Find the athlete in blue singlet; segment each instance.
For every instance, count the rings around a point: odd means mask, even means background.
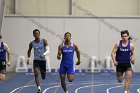
[[[78,65],[80,64],[80,53],[78,48],[76,44],[71,43],[71,33],[67,32],[64,34],[64,39],[65,41],[63,43],[59,45],[58,50],[57,59],[60,60],[61,58],[61,54],[62,56],[62,58],[60,66],[60,70],[59,72],[61,81],[61,85],[65,93],[69,93],[68,92],[65,81],[66,74],[67,76],[67,77],[70,83],[71,82],[74,80],[74,61],[73,56],[74,58],[74,52],[76,51],[77,56],[78,60],[79,61],[75,64]]]
[[[129,88],[131,81],[132,72],[131,63],[133,64],[135,63],[134,56],[134,45],[130,42],[129,37],[129,32],[126,30],[122,31],[121,34],[122,40],[120,40],[117,44],[116,42],[115,46],[112,51],[111,56],[115,66],[116,66],[117,78],[119,83],[121,83],[123,79],[123,73],[125,73],[126,79],[124,89],[124,93],[128,93]]]
[[[0,81],[1,81],[5,80],[6,68],[6,63],[9,67],[10,65],[10,50],[7,44],[3,42],[2,42],[1,38],[2,40],[2,36],[0,33]],[[7,57],[6,55],[7,52]]]
[[[40,70],[42,78],[43,79],[45,79],[46,75],[46,61],[45,57],[49,52],[49,47],[46,39],[41,39],[40,36],[40,31],[37,29],[36,28],[33,32],[33,36],[35,37],[35,41],[34,39],[31,43],[30,41],[28,52],[27,51],[28,57],[27,63],[29,66],[29,59],[31,55],[31,51],[33,47],[34,51],[34,57],[33,66],[35,81],[38,88],[38,92],[36,93],[41,93],[41,90],[40,83],[38,78],[39,74],[38,76],[39,70]]]

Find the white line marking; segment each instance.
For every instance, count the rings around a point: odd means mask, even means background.
[[[78,93],[79,90],[85,88],[95,86],[100,86],[107,85],[111,85],[109,84],[98,84],[96,85],[92,85],[80,87],[75,90],[75,93]],[[117,83],[111,83],[114,84],[119,84]]]
[[[42,92],[45,93],[50,89],[57,87],[57,89],[55,89],[54,93],[56,93],[56,92],[61,85],[57,86],[55,86],[47,88]],[[67,84],[67,86],[75,85],[77,84]],[[88,83],[80,83],[80,85],[83,84],[90,84]]]
[[[61,86],[59,85],[57,86],[55,86],[47,88],[42,92],[45,93],[46,93],[46,91],[52,88],[59,87]]]
[[[106,93],[111,93],[109,91],[114,88],[123,87],[125,85],[120,85],[122,86],[117,86],[111,87],[107,89],[106,88]],[[129,86],[133,86],[140,85],[140,84],[132,84]],[[138,93],[140,93],[140,89],[137,89]]]
[[[110,92],[108,91],[114,88],[123,87],[125,85],[122,85],[120,86],[111,87],[105,90],[107,91],[105,92],[110,93]]]
[[[137,92],[140,93],[140,89],[137,89]]]
[[[20,93],[24,88],[25,87],[21,88],[15,93]],[[34,80],[31,80],[30,82],[26,84],[26,86],[31,84]]]
[[[26,86],[22,86],[17,88],[10,92],[11,93],[13,93],[18,90],[22,88],[35,86],[37,85],[28,85]]]
[[[18,87],[10,92],[10,93],[15,93],[15,92],[18,93],[15,91],[20,90],[18,92],[21,91],[23,88],[27,88],[27,87],[35,87],[36,85],[27,85],[30,84],[32,81],[27,84],[26,86],[21,86],[21,87]],[[74,82],[74,83],[70,83],[66,85],[76,85],[76,84],[94,84],[92,82],[89,82],[89,81]],[[86,88],[86,87],[91,87],[91,86],[102,86],[102,85],[110,85],[110,84],[98,84],[98,85],[90,85],[90,86],[79,87],[78,89],[76,89],[75,93],[78,93],[78,91],[79,89]],[[52,85],[59,84],[59,86],[53,86],[53,87],[50,87],[50,89],[53,88],[57,87],[57,88],[60,87],[60,83],[41,84],[41,85],[51,85],[52,84]],[[93,82],[97,84],[97,83],[106,83],[106,82]],[[131,87],[132,85],[140,85],[140,84],[131,84]],[[140,89],[137,89],[138,93],[140,93]],[[45,93],[48,90],[48,88],[46,90],[44,90],[45,92],[42,93]],[[118,83],[114,83],[113,81],[112,84],[118,84]],[[107,93],[109,93],[109,89]],[[82,83],[81,82],[82,82]],[[85,83],[84,82],[85,82]],[[87,82],[87,83],[86,82]],[[107,90],[106,91],[107,91]]]
[[[27,85],[25,86],[18,87],[11,91],[10,93],[13,93],[20,89],[28,87],[33,87],[37,85]],[[51,83],[49,84],[40,84],[43,85],[47,85],[56,84],[60,84],[58,83]]]
[[[19,90],[20,92],[23,88],[35,86],[37,85],[27,85],[30,84],[33,80],[30,82],[25,86],[18,87],[11,91],[10,93],[13,93],[15,92],[18,93],[15,91]],[[61,84],[59,83],[51,83],[49,84],[40,84],[42,85],[46,85],[57,84]],[[82,82],[86,82],[88,81],[84,81]]]

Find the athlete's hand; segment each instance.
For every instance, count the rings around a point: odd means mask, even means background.
[[[29,65],[29,57],[27,60],[27,65]]]
[[[76,65],[80,65],[81,62],[79,60],[76,64]]]
[[[117,66],[118,64],[118,62],[116,60],[114,63],[114,66]]]
[[[57,59],[60,60],[61,60],[61,56],[59,55],[57,55]]]
[[[135,64],[135,60],[131,60],[131,63],[134,65]]]
[[[7,64],[7,66],[10,66],[10,61],[8,61]]]
[[[41,54],[43,55],[39,55],[40,58],[45,58],[45,55]]]

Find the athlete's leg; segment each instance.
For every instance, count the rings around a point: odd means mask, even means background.
[[[41,61],[40,64],[40,70],[42,79],[45,79],[46,77],[46,61]]]
[[[39,78],[39,68],[37,67],[32,68],[34,69],[34,75],[36,84],[38,89],[37,93],[41,93],[41,90]]]
[[[124,74],[123,64],[118,64],[116,67],[117,79],[119,83],[122,83],[123,79],[123,72]]]
[[[36,67],[32,68],[34,69],[34,76],[37,87],[40,86],[39,75],[39,69]]]
[[[65,92],[67,91],[67,89],[65,81],[66,74],[60,74],[61,84],[62,87]]]
[[[123,79],[123,74],[121,72],[117,72],[117,77],[118,83],[122,83]]]
[[[61,81],[61,85],[64,91],[67,92],[67,89],[65,81],[66,73],[66,68],[64,64],[62,62],[60,65],[60,69],[59,73]]]
[[[6,80],[5,79],[5,74],[1,73],[0,74],[0,81]]]
[[[6,61],[2,61],[1,63],[0,61],[0,81],[2,81],[6,79]]]
[[[71,82],[74,80],[74,75],[72,74],[68,74],[67,77],[70,83]]]
[[[39,75],[39,67],[40,69],[39,62],[40,64],[39,60],[34,60],[33,63],[34,76],[36,84],[38,88],[38,90],[41,90],[40,86]]]
[[[43,80],[44,79],[46,78],[46,72],[41,72],[41,76]]]
[[[124,91],[128,91],[131,81],[132,73],[133,72],[129,70],[127,71],[126,72],[126,79],[124,89]]]
[[[73,64],[70,64],[67,68],[67,77],[70,83],[71,82],[74,80],[74,71],[75,73],[74,69]]]

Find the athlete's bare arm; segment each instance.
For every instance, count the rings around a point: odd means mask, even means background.
[[[116,43],[111,53],[111,55],[114,65],[117,66],[118,64],[118,63],[115,58],[115,55],[118,49],[119,45],[119,43]]]
[[[42,39],[44,40],[44,45],[45,47],[48,46],[48,43],[46,39]]]
[[[7,44],[4,44],[6,52],[7,52],[7,61],[6,63],[9,67],[10,65],[10,53],[11,55],[10,50]]]
[[[59,61],[61,58],[62,50],[61,52],[62,45],[61,43],[58,47],[58,51],[57,58]]]
[[[27,61],[27,65],[29,65],[29,59],[31,55],[32,46],[32,42],[30,42],[27,54],[28,58]]]
[[[131,42],[130,44],[131,48],[131,63],[134,64],[135,63],[134,52],[134,46]]]
[[[79,65],[81,63],[80,60],[80,52],[77,45],[75,43],[74,46],[76,53],[78,61],[76,64],[77,65]]]

